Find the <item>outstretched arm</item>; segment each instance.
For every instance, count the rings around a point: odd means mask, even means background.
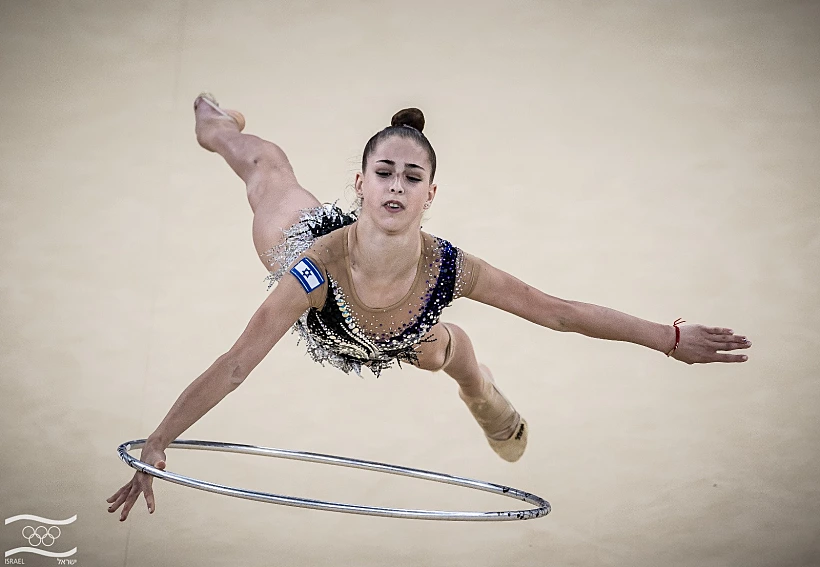
[[[180,435],[241,384],[285,333],[309,306],[306,294],[294,277],[285,277],[254,314],[245,330],[230,350],[219,358],[184,390],[155,431],[149,436],[142,450],[140,460],[162,470],[165,466],[165,449]],[[106,501],[112,504],[108,510],[113,513],[124,504],[119,521],[124,521],[141,493],[144,493],[149,512],[153,514],[155,503],[152,488],[153,477],[138,471],[133,478]]]
[[[220,357],[184,390],[161,423],[147,440],[159,443],[163,449],[231,392],[237,388],[309,306],[305,293],[293,277],[285,277],[254,314],[243,333],[229,351]]]
[[[595,338],[636,343],[666,354],[675,347],[676,335],[674,327],[651,322],[605,307],[581,302],[566,300],[548,295],[505,272],[481,260],[481,272],[475,286],[469,295],[471,299],[496,307],[540,325],[557,331],[578,333]],[[728,362],[743,362],[747,357],[717,352],[748,348],[752,344],[743,336],[735,335],[731,329],[706,327],[701,325],[680,326],[680,342],[673,355],[676,359],[687,363]]]

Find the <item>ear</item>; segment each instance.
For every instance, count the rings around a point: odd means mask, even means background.
[[[363,175],[361,172],[357,172],[355,178],[354,182],[354,186],[355,192],[357,197],[363,197],[363,191],[362,187],[363,181]]]
[[[431,203],[434,199],[437,191],[437,185],[435,184],[431,184],[428,189],[428,196],[427,201]]]

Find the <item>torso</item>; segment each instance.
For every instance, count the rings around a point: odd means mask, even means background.
[[[295,326],[307,344],[309,353],[318,362],[327,361],[347,372],[351,370],[359,372],[362,365],[368,366],[377,374],[395,361],[415,363],[416,359],[414,347],[425,339],[425,335],[437,323],[442,310],[455,298],[468,295],[474,286],[479,270],[476,259],[454,247],[448,242],[423,232],[421,252],[415,272],[393,284],[391,294],[384,294],[379,285],[369,286],[351,268],[348,241],[348,225],[318,239],[304,255],[321,274],[322,283],[312,289],[306,288],[311,307]]]
[[[393,268],[386,267],[385,262],[378,262],[377,269],[368,269],[361,263],[357,264],[352,253],[354,246],[358,243],[357,222],[344,229],[347,235],[342,235],[345,250],[347,275],[350,288],[350,294],[355,303],[364,309],[377,311],[392,308],[408,298],[412,290],[418,286],[418,280],[424,272],[423,265],[425,254],[423,237],[420,238],[420,246],[415,246],[409,258],[393,264]]]

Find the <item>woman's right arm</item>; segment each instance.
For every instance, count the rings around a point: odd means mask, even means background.
[[[148,438],[139,459],[161,469],[165,468],[165,448],[230,393],[237,388],[309,306],[307,295],[295,278],[286,275],[255,313],[243,333],[229,351],[220,357],[184,390],[157,428]],[[111,505],[108,510],[112,513],[125,503],[119,521],[124,521],[140,493],[144,492],[149,511],[153,513],[155,507],[151,484],[154,477],[137,471],[133,479],[107,500]]]

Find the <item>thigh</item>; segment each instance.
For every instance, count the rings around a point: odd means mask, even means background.
[[[247,189],[254,215],[253,220],[253,242],[260,259],[267,269],[276,268],[270,265],[266,252],[283,242],[283,231],[299,221],[302,210],[311,208],[321,205],[315,196],[300,185],[292,175],[282,175],[276,171],[268,175],[261,175],[249,180]]]

